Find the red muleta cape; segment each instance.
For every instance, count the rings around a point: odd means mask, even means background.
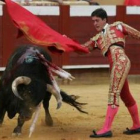
[[[45,23],[36,16],[18,4],[10,0],[5,0],[8,11],[11,18],[15,25],[19,30],[19,33],[23,32],[22,33],[22,35],[24,34],[28,40],[37,45],[42,45],[40,46],[48,47],[49,50],[53,52],[60,52],[58,53],[67,52],[73,52],[73,51],[81,53],[89,53],[88,49],[83,47],[79,44],[71,39],[61,35],[61,34],[52,29]],[[21,35],[21,34],[18,35],[22,36]]]

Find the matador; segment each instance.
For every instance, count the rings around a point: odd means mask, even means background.
[[[133,134],[140,133],[140,123],[137,105],[135,100],[130,92],[127,78],[130,68],[131,64],[129,59],[125,52],[124,47],[125,49],[125,37],[128,36],[138,39],[140,39],[140,32],[137,30],[124,23],[119,21],[115,22],[112,24],[108,24],[108,19],[107,14],[105,10],[101,8],[99,8],[92,12],[91,17],[95,28],[98,32],[98,34],[93,37],[83,45],[83,47],[87,47],[91,52],[97,48],[100,50],[103,56],[107,57],[110,65],[110,82],[108,98],[108,105],[105,122],[101,130],[97,131],[93,130],[93,134],[89,136],[92,138],[103,137],[112,137],[112,135],[111,126],[114,118],[118,111],[119,107],[119,98],[121,98],[128,110],[132,118],[133,124],[132,128],[128,128],[122,133],[129,135]]]

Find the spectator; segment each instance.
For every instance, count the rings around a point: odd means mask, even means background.
[[[129,6],[140,6],[140,0],[125,0],[124,5]]]
[[[88,2],[89,2],[90,5],[99,5],[99,3],[98,3],[93,0],[84,0]]]
[[[63,0],[49,0],[47,1],[56,2],[60,4],[60,5],[63,4]]]

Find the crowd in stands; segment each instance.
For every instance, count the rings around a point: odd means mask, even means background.
[[[98,0],[12,0],[21,4],[41,5],[77,5],[75,4],[79,5],[81,4],[84,5],[102,5],[102,3],[98,3],[101,1],[98,2]],[[124,4],[126,6],[140,6],[140,0],[124,0],[124,3],[122,0],[122,4]],[[0,1],[4,1],[5,0],[0,0]],[[105,5],[104,3],[103,5]]]
[[[23,4],[27,3],[25,4],[32,3],[37,3],[35,4],[39,3],[37,4],[41,3],[39,4],[43,3],[47,3],[45,4],[50,3],[52,3],[52,6],[54,4],[55,6],[55,3],[62,5],[65,4],[73,4],[77,2],[78,5],[78,3],[81,4],[79,3],[83,4],[81,3],[88,5],[99,5],[99,3],[94,0],[12,0],[19,3]]]

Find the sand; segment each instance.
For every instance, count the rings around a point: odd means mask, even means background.
[[[66,85],[60,85],[61,89],[65,91],[70,94],[74,94],[80,96],[82,96],[77,101],[89,103],[83,108],[83,109],[88,112],[88,115],[79,112],[75,109],[67,104],[63,103],[62,107],[58,110],[56,110],[56,102],[53,96],[51,100],[50,101],[50,110],[54,123],[55,124],[51,127],[46,126],[44,122],[44,112],[43,107],[42,107],[36,126],[31,138],[28,137],[29,133],[29,129],[31,122],[31,120],[25,123],[24,127],[23,125],[22,135],[18,137],[15,137],[11,136],[13,130],[17,123],[17,116],[11,120],[6,116],[3,124],[0,128],[0,140],[90,140],[94,138],[89,138],[89,136],[92,132],[93,129],[98,130],[102,127],[105,117],[105,116],[107,105],[108,84],[104,84],[100,85],[101,84],[93,85],[71,85],[64,84]],[[112,128],[113,136],[112,138],[99,138],[102,140],[102,139],[125,140],[129,139],[130,140],[140,140],[140,134],[138,135],[128,136],[121,133],[127,128],[125,127],[131,127],[132,123],[131,118],[126,108],[122,102],[121,100],[120,102],[120,106],[119,111],[116,117],[115,118]],[[138,84],[131,83],[130,86],[131,92],[132,90],[133,95],[137,101],[139,108],[139,112],[140,110],[140,85]]]

